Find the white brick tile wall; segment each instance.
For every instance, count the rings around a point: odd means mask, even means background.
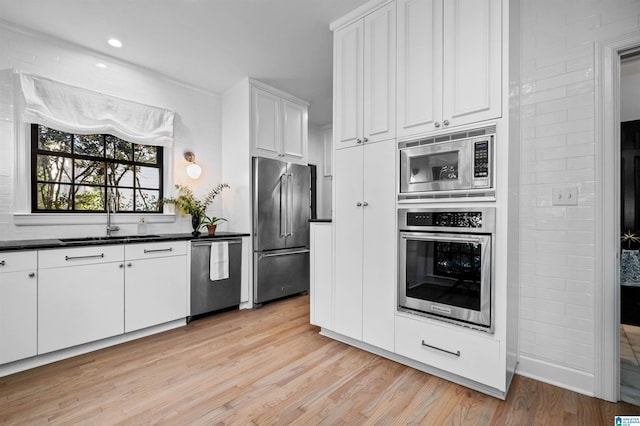
[[[597,43],[638,32],[640,28],[640,0],[524,0],[521,6],[521,61],[522,83],[521,113],[522,137],[521,202],[521,270],[520,354],[529,362],[550,363],[566,371],[576,371],[576,377],[594,373],[595,341],[594,307],[597,300],[594,293],[595,213],[595,68]],[[553,186],[577,186],[579,193],[578,206],[554,206],[551,201]],[[564,383],[568,387],[579,386],[574,383]],[[589,394],[595,389],[582,389]]]

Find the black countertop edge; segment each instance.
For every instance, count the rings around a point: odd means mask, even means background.
[[[85,246],[141,243],[168,241],[207,240],[248,237],[250,233],[217,232],[214,236],[210,236],[206,232],[194,237],[191,233],[177,234],[160,234],[119,236],[115,235],[110,238],[106,237],[99,237],[48,239],[18,240],[0,241],[0,252],[13,251],[21,251],[54,248],[77,247]]]
[[[310,219],[309,222],[312,223],[331,223],[332,221],[332,219]]]

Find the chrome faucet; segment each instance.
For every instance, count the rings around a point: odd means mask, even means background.
[[[117,225],[111,225],[111,209],[113,204],[115,204],[115,200],[112,193],[110,193],[107,197],[106,204],[107,220],[106,231],[107,237],[111,236],[112,232],[121,230],[119,229],[121,228]]]

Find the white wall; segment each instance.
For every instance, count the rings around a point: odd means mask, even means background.
[[[620,97],[621,108],[620,113],[622,122],[636,120],[640,120],[640,58],[637,57],[627,62],[623,62],[621,66]]]
[[[116,61],[73,45],[16,30],[9,27],[0,26],[0,69],[16,69],[48,77],[58,81],[134,101],[175,111],[175,146],[173,151],[166,154],[173,159],[175,182],[189,184],[197,195],[201,195],[220,181],[221,161],[220,123],[221,117],[219,96],[168,79],[154,72]],[[14,199],[16,184],[14,176],[14,161],[16,154],[16,144],[28,142],[16,138],[14,130],[14,114],[10,97],[3,91],[0,100],[0,144],[3,152],[11,155],[0,155],[0,240],[13,239],[71,236],[103,235],[105,231],[103,223],[97,224],[54,226],[17,226],[14,221],[15,206]],[[147,233],[170,232],[187,232],[191,230],[189,217],[178,218],[176,222],[154,223],[154,218],[145,214],[148,225]],[[203,170],[202,177],[195,181],[186,178],[183,151],[193,151]],[[128,219],[121,215],[115,222],[132,222],[122,224],[120,234],[136,234],[137,217]],[[222,211],[223,194],[211,207],[211,213],[218,213]],[[165,182],[165,192],[173,193],[172,182]],[[106,64],[106,70],[95,67],[98,62]]]
[[[308,138],[309,144],[308,164],[313,164],[317,166],[317,188],[316,186],[317,201],[316,210],[318,219],[332,219],[332,180],[331,176],[325,176],[325,161],[324,157],[325,147],[325,134],[331,135],[331,128],[318,128],[313,126],[309,126]],[[333,151],[329,148],[329,152]]]
[[[589,394],[594,394],[595,354],[595,334],[594,313],[597,300],[594,294],[597,287],[594,271],[595,233],[595,132],[596,48],[598,43],[638,31],[640,27],[640,7],[638,1],[620,0],[604,0],[595,2],[590,0],[538,0],[522,2],[522,88],[521,235],[521,295],[520,358],[519,373]],[[575,207],[551,206],[552,186],[578,186],[579,202]]]

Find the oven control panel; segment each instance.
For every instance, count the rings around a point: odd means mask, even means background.
[[[408,226],[426,226],[466,228],[482,228],[482,212],[435,212],[431,213],[427,212],[407,212],[406,222]]]
[[[470,229],[483,232],[492,232],[495,225],[495,209],[491,208],[479,208],[475,209],[399,209],[398,221],[399,229],[412,229],[422,231],[434,230],[443,232],[450,228],[451,230]]]

